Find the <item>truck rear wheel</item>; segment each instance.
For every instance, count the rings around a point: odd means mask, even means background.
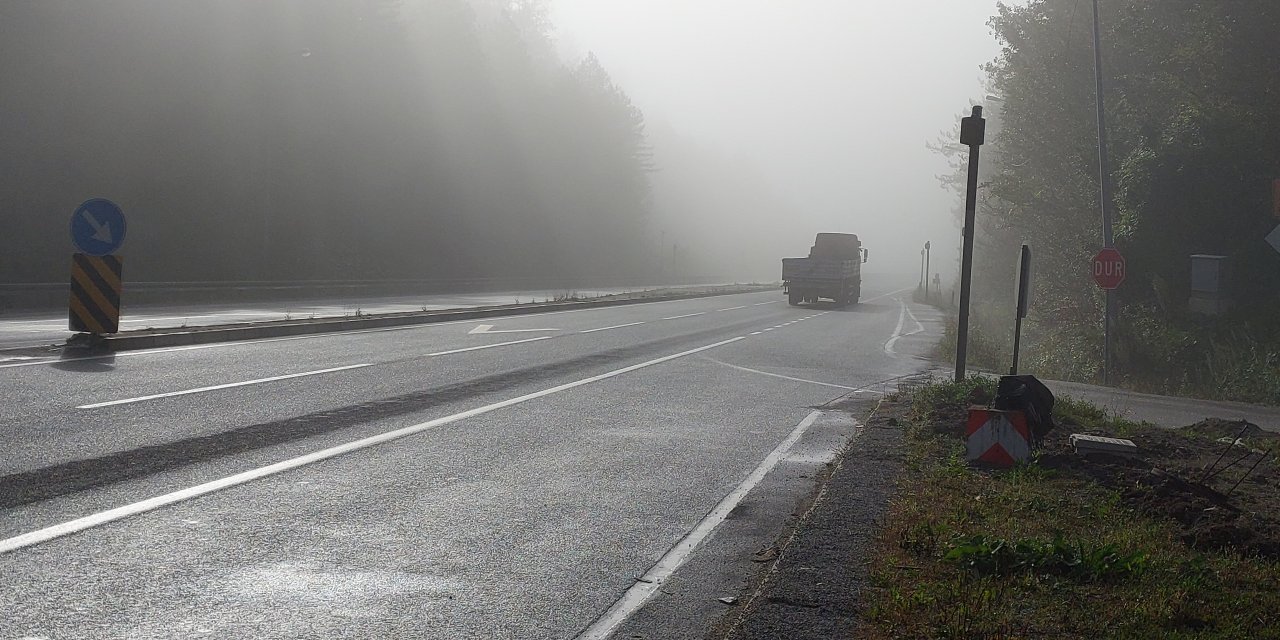
[[[792,291],[788,293],[788,301],[791,306],[799,306],[802,301],[802,296],[799,292]]]

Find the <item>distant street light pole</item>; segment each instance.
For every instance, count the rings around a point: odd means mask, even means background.
[[[926,257],[926,253],[923,247],[920,251],[921,264],[920,281],[918,285],[918,289],[925,287],[927,282],[926,277],[926,267],[925,263]]]
[[[927,240],[924,246],[925,258],[924,283],[924,290],[926,302],[929,300],[929,286],[931,251],[931,243]]]
[[[1112,187],[1109,171],[1107,131],[1105,117],[1104,82],[1102,66],[1100,25],[1098,0],[1093,0],[1093,42],[1095,69],[1096,100],[1098,131],[1098,149],[1103,242],[1105,248],[1112,248],[1114,243],[1112,221]],[[1117,313],[1117,299],[1114,289],[1107,289],[1106,294],[1104,324],[1104,359],[1103,378],[1104,384],[1110,384],[1113,355],[1113,343]]]
[[[971,116],[962,119],[960,142],[969,147],[965,218],[962,253],[960,304],[957,331],[957,345],[955,381],[960,382],[964,379],[966,372],[967,344],[969,321],[969,310],[976,211],[976,193],[978,177],[979,151],[985,140],[985,120],[982,116],[983,107],[973,106]]]

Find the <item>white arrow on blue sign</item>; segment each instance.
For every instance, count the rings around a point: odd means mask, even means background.
[[[1265,237],[1266,242],[1272,246],[1277,252],[1280,252],[1280,224],[1274,230]]]
[[[83,253],[94,256],[101,256],[111,254],[120,248],[124,241],[126,230],[126,222],[122,210],[114,203],[106,199],[96,198],[82,203],[72,215],[70,229],[73,242]]]

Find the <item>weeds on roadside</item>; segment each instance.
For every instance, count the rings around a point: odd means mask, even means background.
[[[873,638],[1155,638],[1280,638],[1280,563],[1228,553],[1201,553],[1186,546],[1173,525],[1126,508],[1119,493],[1069,471],[1024,464],[1004,471],[974,470],[965,463],[957,426],[970,402],[984,403],[995,390],[992,378],[975,378],[926,386],[905,397],[912,407],[906,425],[906,472],[882,529],[873,561],[858,637]],[[1059,419],[1073,428],[1114,430],[1137,426],[1084,403],[1065,399]]]

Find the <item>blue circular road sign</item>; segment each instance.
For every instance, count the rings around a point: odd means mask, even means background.
[[[126,231],[126,222],[122,210],[114,203],[105,199],[95,198],[82,203],[72,215],[70,229],[73,242],[83,253],[95,256],[108,255],[118,250],[123,243]]]

